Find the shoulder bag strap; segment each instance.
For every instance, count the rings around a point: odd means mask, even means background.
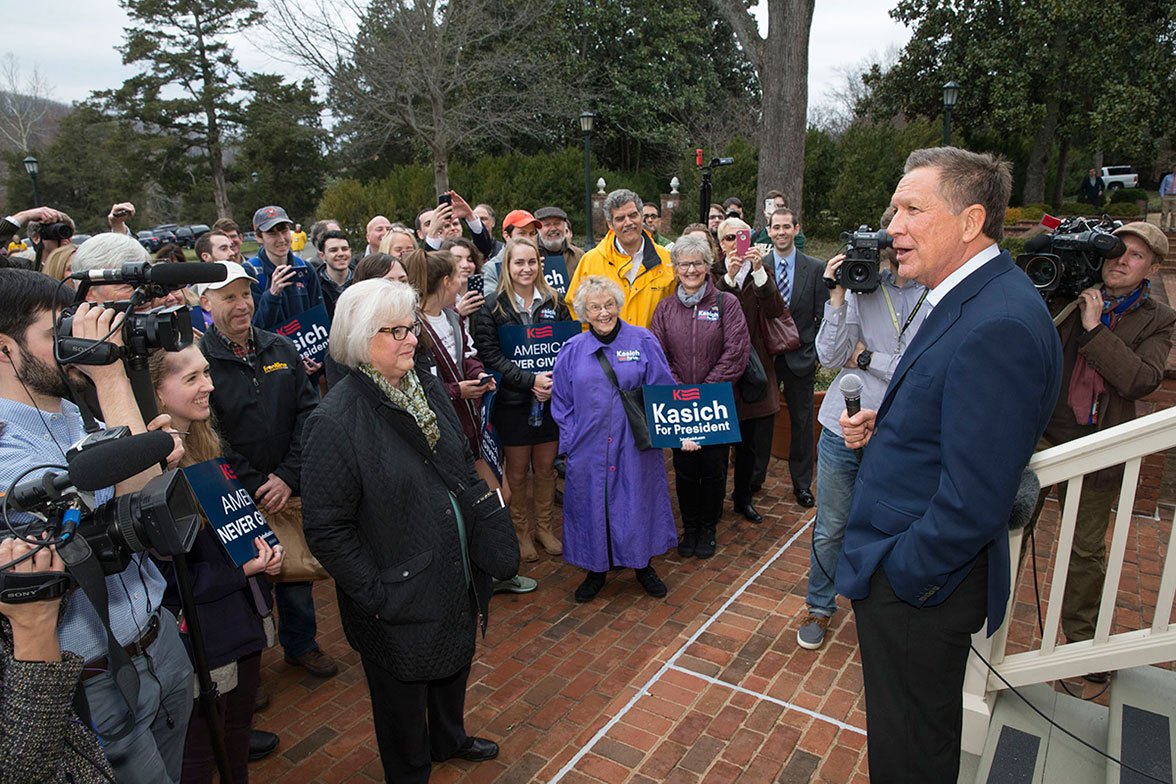
[[[597,349],[594,353],[598,360],[605,374],[608,378],[613,386],[621,392],[615,371],[605,356],[603,347]]]

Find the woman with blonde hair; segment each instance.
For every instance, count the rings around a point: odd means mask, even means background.
[[[72,272],[71,265],[73,256],[78,251],[78,246],[71,243],[57,248],[49,253],[41,269],[43,273],[59,281],[67,279]],[[69,285],[73,286],[72,281]]]
[[[554,462],[559,448],[559,433],[548,402],[551,396],[552,374],[523,369],[503,353],[499,328],[511,325],[527,325],[571,320],[562,298],[545,282],[539,248],[532,238],[515,238],[508,241],[503,254],[504,273],[499,280],[497,290],[488,296],[475,322],[475,345],[485,367],[501,376],[491,417],[505,452],[505,474],[512,491],[512,513],[523,561],[539,560],[532,540],[536,539],[550,556],[563,554],[560,538],[553,529],[555,478]],[[528,480],[528,466],[534,466],[534,479]]]

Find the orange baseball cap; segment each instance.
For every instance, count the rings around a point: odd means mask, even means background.
[[[534,224],[537,231],[542,227],[541,222],[532,215],[529,211],[519,209],[509,212],[502,221],[502,226],[504,233],[507,228],[524,226],[530,224]]]

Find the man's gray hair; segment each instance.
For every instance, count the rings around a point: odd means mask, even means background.
[[[640,213],[643,207],[643,202],[640,196],[631,190],[625,189],[617,189],[607,195],[603,205],[603,210],[607,220],[611,222],[614,211],[631,202],[635,203],[636,209]]]
[[[678,239],[670,250],[670,260],[675,267],[689,256],[691,261],[696,256],[700,256],[708,265],[713,262],[713,254],[709,242],[695,235],[685,235]]]
[[[127,263],[151,262],[150,255],[138,240],[127,234],[108,232],[96,235],[81,245],[72,260],[72,271],[77,272],[85,272],[93,270],[116,269]]]
[[[583,279],[576,289],[573,299],[573,308],[578,318],[583,318],[586,313],[586,303],[589,298],[602,293],[607,294],[615,300],[619,311],[624,308],[625,294],[619,285],[614,281],[603,276],[592,275]]]
[[[383,326],[415,316],[419,301],[417,291],[407,284],[383,278],[375,278],[355,283],[345,289],[336,304],[329,340],[330,355],[339,363],[352,368],[370,360],[370,341]]]
[[[977,153],[953,147],[936,147],[916,150],[909,155],[904,168],[904,174],[919,168],[928,167],[936,169],[939,179],[938,193],[956,215],[975,203],[986,209],[982,233],[994,241],[1002,240],[1005,212],[1011,195],[1012,181],[1012,164],[1002,157],[987,153]]]

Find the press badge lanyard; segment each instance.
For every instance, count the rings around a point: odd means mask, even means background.
[[[902,339],[906,330],[910,325],[921,306],[927,295],[927,289],[924,290],[905,323],[900,329],[899,325],[897,315],[890,296],[885,284],[881,284],[881,288],[897,335],[896,353],[900,352],[902,347]]]

